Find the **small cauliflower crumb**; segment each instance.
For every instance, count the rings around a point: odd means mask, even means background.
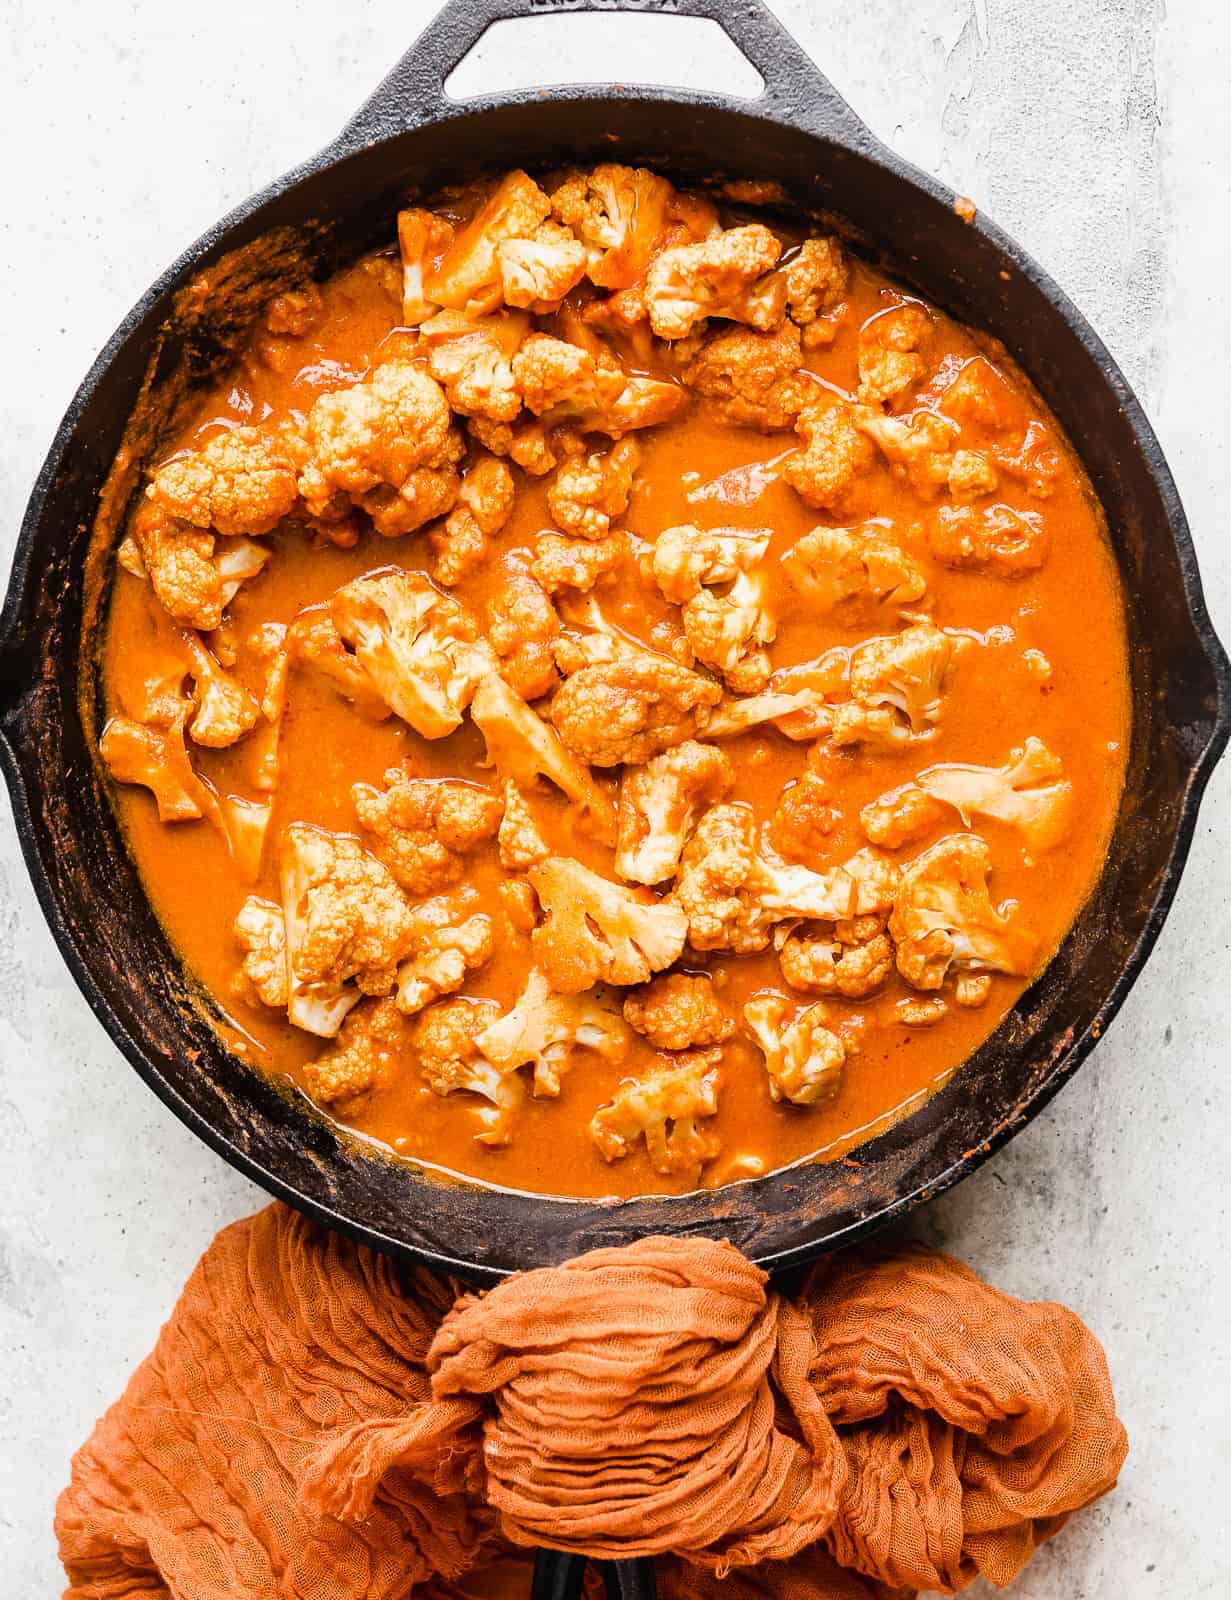
[[[736,1024],[717,999],[712,980],[707,976],[683,973],[673,973],[656,978],[647,985],[628,994],[623,1003],[624,1020],[657,1049],[674,1051],[719,1045],[732,1038]]]

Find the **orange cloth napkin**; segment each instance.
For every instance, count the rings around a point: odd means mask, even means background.
[[[666,1599],[881,1600],[926,1589],[952,1594],[981,1574],[1003,1587],[1072,1513],[1113,1487],[1127,1449],[1101,1347],[1073,1312],[1000,1294],[952,1258],[920,1248],[854,1251],[819,1267],[796,1300],[786,1299],[733,1247],[696,1238],[652,1238],[511,1278],[486,1294],[459,1294],[456,1283],[393,1263],[276,1205],[221,1232],[200,1262],[152,1352],[77,1456],[55,1520],[72,1600],[403,1600],[413,1586],[427,1597],[528,1593],[518,1547],[542,1545],[606,1556],[673,1553],[659,1574]]]

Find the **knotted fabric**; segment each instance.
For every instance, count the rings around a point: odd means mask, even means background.
[[[408,1272],[277,1205],[220,1233],[196,1269],[156,1346],[76,1458],[55,1519],[72,1600],[402,1600],[414,1588],[429,1596],[527,1593],[518,1548],[536,1544],[612,1557],[672,1553],[659,1574],[665,1600],[700,1600],[730,1568],[724,1600],[883,1600],[926,1588],[952,1593],[982,1574],[1003,1586],[1074,1511],[1114,1485],[1126,1448],[1101,1347],[1072,1312],[1003,1296],[949,1257],[920,1249],[852,1252],[821,1269],[792,1301],[728,1244],[657,1237],[512,1278],[482,1296],[426,1272]]]

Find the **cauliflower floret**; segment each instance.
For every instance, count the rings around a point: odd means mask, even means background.
[[[533,1091],[536,1097],[558,1097],[562,1073],[571,1066],[575,1050],[589,1050],[614,1063],[623,1059],[627,1049],[627,1033],[615,1003],[597,993],[556,994],[538,968],[531,968],[525,988],[510,1012],[489,1024],[477,1039],[481,1052],[501,1073],[510,1073],[527,1064],[533,1064]]]
[[[993,446],[992,454],[996,464],[1005,472],[1021,481],[1032,495],[1041,499],[1048,498],[1052,492],[1055,480],[1061,469],[1061,456],[1048,429],[1038,419],[1031,419],[1020,438],[1012,444],[1001,443]]]
[[[361,714],[373,721],[385,720],[391,713],[376,684],[353,654],[347,649],[328,611],[322,608],[314,608],[300,614],[288,628],[286,638],[288,657],[292,663],[304,663],[330,679],[341,694],[350,701]]]
[[[872,638],[863,642],[850,653],[849,682],[852,699],[858,706],[874,708],[889,707],[899,714],[912,735],[923,733],[938,720],[942,685],[954,651],[954,640],[933,624],[927,621],[914,624],[896,635]],[[850,742],[835,729],[831,736],[838,742]]]
[[[841,812],[831,804],[829,786],[818,773],[809,771],[783,789],[769,823],[769,839],[777,853],[788,861],[806,864],[824,854],[828,840],[841,821]]]
[[[788,316],[803,329],[803,343],[809,349],[831,344],[836,336],[838,323],[845,308],[843,300],[849,281],[849,267],[841,243],[831,236],[806,239],[783,270],[786,277]]]
[[[531,937],[535,956],[553,990],[573,995],[602,982],[626,986],[647,981],[651,974],[671,965],[681,954],[687,933],[687,919],[679,907],[664,901],[645,899],[636,891],[610,881],[570,858],[552,857],[527,873],[546,917]]]
[[[456,504],[442,523],[428,533],[428,542],[437,557],[432,572],[436,582],[448,587],[454,586],[480,566],[488,553],[490,539],[504,527],[513,509],[515,490],[512,473],[505,463],[493,455],[484,453],[468,467],[463,476]]]
[[[797,417],[817,388],[811,379],[800,373],[802,358],[800,329],[788,320],[774,333],[760,333],[742,328],[725,331],[709,338],[683,372],[684,383],[712,401],[719,416],[731,425],[752,427],[767,432],[793,428]]]
[[[843,867],[819,874],[804,867],[771,862],[758,852],[755,816],[746,804],[717,804],[704,814],[683,851],[676,885],[671,898],[687,915],[689,944],[698,951],[724,949],[746,955],[766,948],[775,923],[801,917],[835,922],[855,914],[858,890],[856,878]]]
[[[697,1122],[717,1114],[721,1050],[715,1049],[659,1057],[656,1065],[635,1080],[622,1083],[611,1100],[597,1110],[589,1126],[595,1145],[608,1162],[625,1158],[643,1136],[653,1170],[663,1176],[695,1173],[721,1151],[718,1136],[699,1127]]]
[[[921,408],[903,416],[888,415],[865,406],[858,412],[855,425],[878,445],[895,475],[905,478],[920,496],[931,499],[948,489],[958,493],[982,492],[996,486],[994,475],[989,478],[987,461],[976,452],[955,449],[960,429],[952,420],[933,410]]]
[[[860,329],[858,344],[858,365],[860,381],[857,396],[859,402],[874,405],[892,399],[919,381],[926,371],[926,362],[917,352],[927,341],[932,331],[932,318],[922,306],[914,302],[906,302],[882,311],[869,318]]]
[[[402,322],[407,327],[416,327],[434,314],[439,306],[425,294],[425,281],[434,268],[437,259],[452,241],[454,229],[447,220],[424,208],[411,208],[398,212],[397,230],[402,269]]]
[[[689,832],[704,809],[727,796],[735,779],[729,758],[713,746],[689,741],[652,758],[645,765],[626,768],[621,780],[619,806],[619,830],[615,863],[618,874],[627,881],[654,886],[675,874]]]
[[[782,467],[782,477],[811,507],[824,510],[836,509],[845,501],[856,481],[871,470],[875,461],[875,451],[857,424],[854,409],[836,396],[826,394],[806,405],[795,423],[801,447],[789,456]]]
[[[220,625],[225,609],[244,582],[260,573],[270,556],[267,549],[246,538],[223,538],[171,518],[148,498],[141,503],[133,517],[129,537],[122,542],[116,558],[132,575],[149,580],[162,607],[176,623],[204,631],[212,631]]]
[[[991,863],[987,844],[976,835],[950,835],[925,850],[906,866],[888,929],[895,943],[897,967],[903,978],[916,989],[939,990],[950,971],[993,971],[1025,977],[1032,968],[1036,946],[1032,936],[1015,922],[1018,905],[1010,900],[997,907],[991,902],[987,881]]]
[[[839,707],[830,701],[849,692],[849,652],[836,647],[815,660],[776,671],[761,694],[727,699],[703,719],[702,730],[708,738],[727,738],[768,723],[793,740],[816,740],[831,734]],[[886,710],[883,717],[891,724],[894,720],[892,711]]]
[[[697,323],[711,316],[747,323],[760,331],[771,331],[783,321],[787,290],[785,275],[772,273],[782,251],[779,239],[760,223],[730,229],[702,242],[664,249],[651,263],[646,277],[645,298],[652,330],[656,336],[673,341],[686,337]]]
[[[648,654],[584,667],[572,675],[556,693],[549,712],[562,741],[586,761],[602,767],[647,761],[650,757],[693,736],[701,710],[718,704],[722,692],[714,681],[666,659]]]
[[[763,560],[772,536],[771,529],[755,532],[733,529],[702,530],[689,524],[664,529],[653,547],[652,569],[655,580],[665,599],[683,606],[702,592],[703,588],[733,583]]]
[[[156,728],[123,716],[113,716],[106,724],[99,745],[100,754],[115,783],[140,785],[150,790],[156,802],[159,820],[165,824],[199,819],[211,806],[212,797],[191,767],[184,739],[184,727],[191,707],[187,704],[166,728]]]
[[[551,196],[552,213],[578,236],[586,249],[586,273],[597,286],[614,290],[628,289],[642,277],[666,224],[667,207],[674,193],[669,182],[646,169],[607,164],[567,179]]]
[[[514,424],[496,423],[481,417],[466,418],[466,429],[476,441],[495,456],[509,459],[532,476],[543,476],[556,467],[558,460],[557,448],[553,443],[554,436],[546,424],[538,418],[523,416]]]
[[[624,999],[623,1012],[625,1021],[659,1050],[682,1050],[719,1045],[731,1038],[735,1030],[735,1023],[715,996],[713,982],[707,975],[672,973],[654,979],[643,988],[633,991]]]
[[[261,710],[250,692],[226,671],[195,632],[180,632],[190,674],[193,680],[194,713],[187,730],[197,744],[216,749],[229,747],[254,729]]]
[[[981,508],[941,506],[927,528],[927,542],[932,556],[944,566],[958,570],[984,571],[1007,577],[1014,577],[1039,569],[1046,560],[1050,541],[1044,522],[1036,512],[1014,510],[1003,503]]]
[[[522,412],[522,400],[511,363],[530,330],[529,314],[517,311],[502,311],[474,320],[459,312],[445,310],[421,325],[420,336],[432,377],[443,386],[453,410],[464,415],[478,415],[495,422],[511,422]]]
[[[501,673],[522,699],[535,700],[551,692],[558,681],[552,648],[560,630],[559,619],[547,594],[529,571],[520,553],[503,557],[494,570],[500,586],[486,605],[486,635],[488,643],[501,659]]]
[[[288,1021],[308,1031],[332,1037],[360,993],[382,995],[393,989],[398,964],[406,954],[413,925],[411,907],[386,867],[351,838],[297,821],[283,831],[280,855],[281,900],[286,932],[289,1000]],[[353,978],[357,989],[344,988]]]
[[[840,1087],[847,1052],[839,1036],[828,1027],[829,1013],[821,1003],[800,1011],[788,1025],[786,1018],[791,1005],[782,995],[772,992],[756,996],[744,1006],[744,1019],[763,1054],[772,1099],[807,1106],[823,1103],[835,1097]]]
[[[244,998],[257,1001],[270,1008],[281,1010],[287,1008],[289,997],[285,921],[281,908],[251,895],[244,903],[233,925],[234,936],[243,952],[239,991]]]
[[[427,499],[425,482],[417,473],[450,467],[457,454],[457,440],[451,429],[451,412],[443,389],[421,366],[405,360],[390,360],[375,368],[363,382],[321,395],[308,412],[305,430],[307,459],[299,475],[299,491],[310,515],[330,520],[346,509],[347,501],[370,511],[392,513],[390,498],[409,488],[419,500]]]
[[[893,969],[893,947],[886,934],[884,915],[868,914],[826,925],[806,924],[788,931],[779,946],[779,963],[783,978],[792,988],[809,994],[838,995],[852,999],[867,997],[882,987]]]
[[[383,789],[364,783],[355,784],[350,791],[360,826],[369,837],[368,848],[386,866],[402,889],[415,897],[434,893],[461,880],[469,853],[496,835],[502,812],[501,802],[491,793],[461,779],[414,778],[409,764],[386,770]]]
[[[594,540],[565,538],[554,534],[542,534],[537,541],[530,569],[545,590],[553,595],[564,588],[586,594],[602,579],[616,573],[627,564],[630,553],[630,542],[625,534],[618,533]]]
[[[554,731],[503,679],[493,673],[483,679],[471,707],[471,717],[484,736],[488,761],[505,780],[512,780],[529,789],[543,776],[566,795],[590,821],[597,834],[606,841],[615,837],[615,816],[613,804],[586,767],[571,754]]]
[[[470,221],[457,232],[436,268],[427,275],[424,286],[425,297],[436,304],[475,315],[489,313],[500,306],[503,290],[500,245],[508,240],[533,238],[550,214],[551,202],[535,182],[521,169],[507,173]]]
[[[926,592],[926,580],[918,566],[880,524],[873,522],[850,528],[818,526],[800,538],[783,557],[782,567],[791,585],[815,607],[825,614],[866,601],[901,606],[919,601]]]
[[[615,439],[629,432],[671,422],[686,406],[689,400],[686,391],[674,381],[643,375],[628,376],[624,387],[613,401],[601,410],[585,413],[578,418],[578,425],[584,429],[606,433]]]
[[[411,1058],[413,1026],[390,998],[361,1001],[343,1021],[336,1041],[304,1066],[305,1087],[313,1100],[323,1106],[353,1099],[387,1083],[395,1070]]]
[[[498,833],[498,846],[501,865],[508,871],[523,871],[547,859],[551,852],[540,831],[529,805],[515,782],[510,780],[505,786],[504,810]]]
[[[411,929],[408,939],[410,955],[397,969],[397,1007],[406,1014],[418,1012],[430,1003],[459,989],[469,973],[484,965],[494,954],[495,942],[492,918],[472,910],[479,897],[472,890],[459,895],[426,900],[413,908]]]
[[[390,708],[424,738],[435,739],[453,732],[460,724],[482,676],[491,670],[491,653],[478,643],[474,622],[453,599],[437,590],[424,575],[413,572],[389,572],[366,575],[337,590],[330,603],[331,617],[341,639],[348,644]]]
[[[269,533],[290,513],[298,499],[299,442],[289,430],[243,426],[217,434],[199,448],[176,455],[155,469],[147,493],[156,505],[172,517],[202,529],[212,529],[219,534],[256,536]]]
[[[1018,829],[1028,847],[1036,852],[1051,849],[1061,841],[1067,831],[1073,787],[1064,777],[1061,761],[1041,741],[1030,736],[1022,747],[1013,750],[1002,768],[946,763],[921,771],[916,781],[918,788],[928,795],[955,808],[968,828],[972,817],[990,818]]]
[[[553,521],[564,533],[590,540],[598,540],[607,535],[613,521],[624,514],[627,508],[635,472],[640,462],[640,448],[635,440],[627,439],[615,443],[607,454],[594,453],[583,457],[574,457],[562,465],[548,491],[548,506]]]
[[[863,807],[860,813],[860,822],[866,836],[874,844],[895,850],[921,837],[940,824],[946,816],[945,806],[915,784],[906,784],[883,794],[875,801]]]
[[[500,1013],[497,1002],[455,999],[434,1003],[419,1014],[413,1035],[413,1047],[423,1076],[430,1090],[441,1097],[460,1091],[476,1095],[491,1103],[482,1113],[483,1131],[475,1136],[478,1142],[494,1147],[507,1145],[511,1137],[513,1115],[524,1099],[524,1086],[515,1072],[502,1072],[481,1054],[476,1041]]]
[[[719,673],[730,690],[738,693],[753,694],[765,687],[772,670],[766,646],[776,638],[777,623],[768,603],[769,574],[763,573],[741,573],[722,596],[704,589],[683,607],[682,617],[686,639],[696,658]]]
[[[621,395],[627,380],[624,368],[608,353],[594,353],[575,344],[541,333],[533,333],[524,341],[512,362],[513,377],[526,406],[536,415],[551,413],[552,421],[569,417],[585,420],[601,414]]]
[[[532,310],[535,314],[551,314],[583,276],[586,269],[586,249],[568,229],[547,221],[540,226],[532,237],[508,239],[501,242],[498,253],[502,294],[506,305]]]
[[[449,434],[446,451],[447,459],[440,467],[416,468],[398,488],[382,486],[361,497],[360,505],[370,518],[375,532],[390,539],[404,536],[447,514],[455,505],[460,489],[460,478],[456,464],[466,452],[461,433],[454,431]],[[337,541],[342,548],[350,548],[355,541],[348,537]],[[321,524],[322,530],[337,528],[339,523]]]

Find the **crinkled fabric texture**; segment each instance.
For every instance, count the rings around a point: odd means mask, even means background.
[[[1101,1348],[1072,1312],[1004,1297],[951,1259],[926,1250],[850,1254],[816,1274],[795,1303],[769,1289],[765,1276],[728,1245],[658,1237],[510,1279],[488,1294],[456,1297],[457,1285],[423,1272],[399,1276],[393,1264],[276,1205],[222,1232],[201,1261],[153,1351],[77,1457],[55,1519],[72,1600],[402,1600],[412,1589],[427,1600],[495,1600],[528,1593],[528,1557],[517,1548],[539,1543],[601,1555],[665,1554],[658,1575],[664,1600],[907,1600],[918,1588],[957,1590],[980,1573],[1004,1585],[1072,1512],[1112,1486],[1126,1450]]]

